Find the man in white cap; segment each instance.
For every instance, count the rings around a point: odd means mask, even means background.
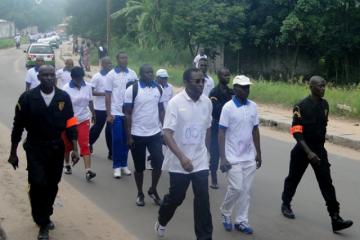
[[[231,217],[234,207],[237,207],[236,218],[234,228],[246,234],[252,234],[253,230],[248,222],[248,213],[250,202],[250,190],[256,169],[260,167],[262,162],[260,145],[259,122],[257,107],[255,103],[247,99],[249,94],[251,82],[249,78],[243,75],[234,77],[233,82],[234,96],[230,101],[225,104],[222,110],[219,123],[219,148],[221,161],[221,165],[220,169],[227,174],[228,182],[228,187],[223,204],[220,209],[224,227],[226,231],[232,231],[232,224]]]
[[[164,100],[163,105],[164,103],[164,108],[166,109],[168,103],[173,96],[173,87],[168,81],[169,76],[167,70],[165,69],[158,69],[156,72],[156,81],[163,89],[163,96]]]

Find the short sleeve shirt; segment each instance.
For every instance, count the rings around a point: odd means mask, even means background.
[[[164,103],[164,107],[166,110],[168,103],[173,96],[173,87],[172,85],[168,83],[163,89]]]
[[[205,75],[205,81],[204,86],[203,93],[205,96],[209,96],[210,92],[214,87],[214,81],[211,76],[207,75]]]
[[[177,145],[180,149],[191,161],[194,168],[192,172],[196,172],[209,169],[207,149],[205,144],[206,130],[211,127],[212,115],[211,117],[212,109],[212,105],[210,99],[203,95],[195,102],[189,97],[185,90],[183,90],[171,99],[166,110],[164,124],[164,129],[169,129],[173,131],[173,137]],[[182,167],[180,161],[168,147],[165,151],[165,157],[162,169],[172,172],[188,174]]]
[[[128,68],[124,71],[120,70],[117,66],[107,74],[105,86],[105,91],[111,93],[111,114],[113,115],[124,116],[124,114],[122,110],[126,88],[126,84],[129,82],[137,80],[138,78],[135,72],[132,70]]]
[[[30,89],[32,89],[36,87],[40,84],[40,80],[39,82],[37,75],[38,77],[38,68],[36,67],[32,67],[34,68],[30,68],[27,72],[25,80],[26,83],[30,84]]]
[[[141,81],[137,81],[138,87],[138,92],[135,98],[133,105],[132,119],[131,134],[135,136],[153,136],[161,131],[161,125],[159,117],[159,103],[164,103],[164,95],[160,93],[160,91],[153,80],[150,86],[144,86]],[[124,103],[128,106],[132,106],[133,96],[133,84],[126,89],[125,95],[125,99]]]
[[[97,92],[105,93],[105,87],[106,77],[106,73],[104,72],[97,72],[92,78],[90,83],[93,89]],[[106,110],[105,101],[105,96],[93,96],[94,102],[94,109],[97,110],[104,111]]]
[[[71,72],[63,69],[59,69],[56,73],[56,77],[58,81],[57,85],[62,89],[65,85],[65,84],[69,83],[72,79],[71,74]]]
[[[81,85],[81,88],[79,89],[74,85],[73,81],[70,81],[69,83],[64,86],[63,90],[67,92],[70,96],[73,108],[74,114],[78,121],[78,123],[80,123],[90,119],[91,117],[91,113],[88,106],[90,101],[92,101],[92,89],[91,85],[83,81]]]
[[[219,124],[219,128],[226,128],[225,141],[225,154],[228,161],[232,164],[234,164],[247,161],[251,161],[255,160],[256,152],[255,146],[254,146],[252,134],[253,128],[259,124],[259,120],[257,111],[257,107],[255,103],[249,100],[247,100],[246,104],[242,104],[234,95],[233,99],[226,103],[223,108],[221,114]]]

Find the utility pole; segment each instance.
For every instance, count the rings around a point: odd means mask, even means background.
[[[107,39],[107,44],[108,52],[110,52],[111,35],[111,17],[110,19],[111,11],[111,0],[107,0],[107,36],[106,41]]]

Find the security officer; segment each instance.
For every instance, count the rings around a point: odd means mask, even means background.
[[[330,165],[328,161],[327,151],[324,147],[329,108],[328,102],[323,98],[325,91],[326,82],[321,76],[313,76],[310,80],[310,85],[311,95],[307,97],[294,107],[293,114],[293,121],[291,131],[297,143],[291,152],[291,156],[289,174],[285,180],[282,196],[282,205],[281,210],[284,216],[291,219],[296,218],[291,208],[290,204],[299,183],[306,169],[310,163],[314,171],[322,194],[325,200],[329,214],[331,218],[333,231],[336,232],[350,227],[353,223],[351,220],[343,220],[339,215],[340,208],[336,198],[335,189],[332,183],[330,171]]]
[[[12,132],[11,137],[11,151],[8,161],[13,167],[15,171],[18,166],[17,146],[20,141],[24,128],[27,132],[27,138],[23,146],[26,152],[28,176],[28,182],[30,186],[29,193],[33,219],[40,229],[38,235],[38,239],[49,239],[49,230],[55,227],[50,218],[53,212],[53,205],[58,189],[58,184],[61,178],[63,166],[64,150],[64,144],[61,138],[61,134],[65,129],[69,139],[71,139],[74,145],[74,150],[72,154],[72,160],[74,165],[79,159],[76,142],[77,138],[76,126],[77,122],[74,117],[72,105],[69,95],[65,92],[55,87],[55,69],[51,66],[42,65],[39,70],[38,78],[40,82],[39,86],[29,91],[24,92],[20,97],[16,106]]]

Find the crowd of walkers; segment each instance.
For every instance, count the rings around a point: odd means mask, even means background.
[[[214,81],[208,73],[209,59],[202,51],[194,60],[193,66],[183,72],[183,89],[175,95],[166,69],[158,69],[155,73],[151,65],[145,64],[140,67],[138,74],[128,67],[128,54],[120,51],[116,56],[116,65],[112,66],[111,59],[105,55],[100,59],[101,70],[92,77],[90,83],[84,80],[85,73],[83,67],[75,66],[71,59],[65,60],[65,67],[55,72],[53,67],[44,65],[43,58],[36,59],[36,66],[28,71],[26,79],[26,89],[17,102],[11,140],[12,146],[9,161],[15,169],[19,166],[16,150],[24,128],[28,132],[24,147],[27,157],[30,189],[29,193],[33,219],[40,227],[38,239],[49,239],[49,231],[55,227],[50,218],[58,184],[61,178],[61,173],[72,174],[72,165],[76,164],[81,156],[84,161],[84,176],[87,181],[93,181],[97,174],[91,164],[91,153],[96,150],[96,143],[104,127],[106,143],[108,150],[107,158],[112,161],[113,178],[119,179],[134,174],[137,190],[135,205],[145,207],[144,174],[147,158],[151,165],[151,183],[145,183],[147,194],[159,208],[158,215],[155,221],[155,232],[160,237],[165,236],[166,227],[185,198],[190,182],[194,193],[194,225],[196,239],[212,239],[213,226],[209,197],[209,188],[218,189],[218,167],[225,174],[228,182],[226,194],[220,208],[221,223],[226,231],[236,230],[245,234],[252,234],[254,230],[249,223],[250,192],[255,173],[262,165],[258,110],[256,103],[248,99],[252,82],[246,75],[237,75],[231,80],[230,70],[224,67],[217,71],[218,84],[214,87]],[[350,227],[353,221],[342,219],[339,214],[339,208],[330,174],[330,166],[324,146],[329,107],[324,97],[326,81],[318,76],[313,76],[309,82],[311,94],[294,107],[291,132],[298,143],[291,152],[289,173],[285,180],[281,210],[286,218],[296,218],[290,205],[296,189],[308,165],[312,166],[328,209],[334,232]],[[162,171],[168,171],[170,178],[169,192],[163,197],[158,194],[157,187]],[[132,156],[134,172],[128,167],[129,150]]]

